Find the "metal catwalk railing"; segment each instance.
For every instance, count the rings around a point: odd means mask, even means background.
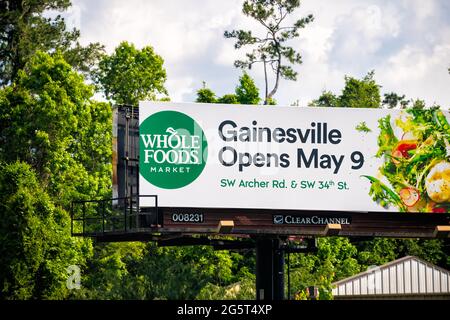
[[[136,195],[128,197],[121,197],[108,199],[94,200],[81,200],[72,202],[71,213],[71,232],[73,236],[95,236],[104,235],[112,233],[124,233],[131,232],[135,233],[141,231],[145,232],[154,228],[162,226],[162,219],[159,215],[158,208],[158,199],[156,195]],[[142,198],[149,198],[153,199],[153,205],[143,207],[138,204]]]

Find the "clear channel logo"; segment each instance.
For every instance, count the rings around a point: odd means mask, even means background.
[[[273,223],[276,224],[283,224],[284,222],[284,216],[282,215],[274,215],[273,218]]]

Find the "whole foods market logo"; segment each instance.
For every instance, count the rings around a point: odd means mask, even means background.
[[[200,175],[204,168],[207,160],[207,141],[202,129],[193,119],[185,114],[174,111],[161,111],[150,116],[140,124],[140,174],[150,183],[158,187],[166,189],[174,189],[181,188],[191,183]]]

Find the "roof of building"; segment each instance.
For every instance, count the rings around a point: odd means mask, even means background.
[[[345,279],[333,283],[333,295],[337,297],[364,296],[376,296],[423,295],[450,294],[450,271],[444,269],[422,260],[414,256],[407,256],[378,267],[371,268],[366,271]]]

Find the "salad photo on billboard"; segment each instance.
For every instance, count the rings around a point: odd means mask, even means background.
[[[372,183],[368,194],[383,208],[394,207],[403,212],[448,213],[450,206],[450,126],[445,114],[436,107],[428,110],[418,109],[410,109],[400,113],[394,118],[388,115],[378,120],[380,132],[378,138],[378,151],[375,156],[384,160],[377,176],[362,175]]]

